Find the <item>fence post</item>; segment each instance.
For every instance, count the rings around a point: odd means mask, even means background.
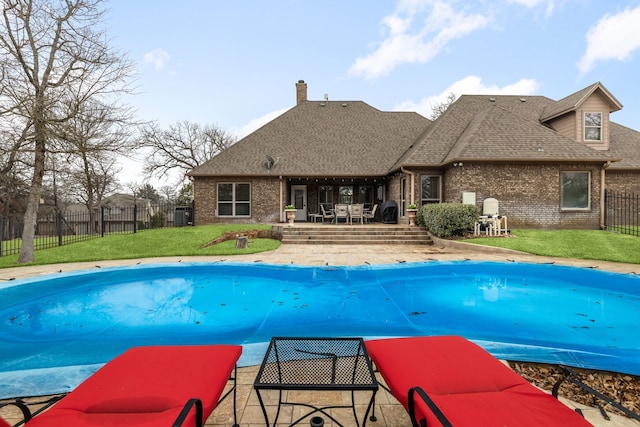
[[[58,240],[58,246],[62,246],[63,245],[62,232],[62,214],[61,212],[57,212],[56,217],[56,224]]]
[[[134,204],[133,211],[133,233],[136,234],[137,232],[137,204]]]
[[[3,249],[4,243],[3,245],[4,231],[4,217],[2,216],[0,216],[0,257],[3,256]]]
[[[100,211],[100,216],[99,220],[101,225],[101,237],[104,237],[105,231],[104,208],[105,210],[104,206],[101,206]]]
[[[192,206],[192,213],[191,211],[192,219],[192,226],[194,226],[196,225],[195,220],[196,215],[195,214],[195,200],[192,200],[191,204]]]
[[[608,222],[609,202],[608,204],[609,198],[609,190],[605,189],[604,192],[604,229],[607,230],[608,228]]]
[[[634,208],[635,212],[634,228],[636,236],[640,236],[640,207],[639,203],[640,199],[640,195],[635,194],[635,204]]]

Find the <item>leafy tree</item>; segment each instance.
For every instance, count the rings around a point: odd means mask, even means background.
[[[32,172],[22,235],[22,243],[18,263],[24,263],[34,261],[34,241],[37,217],[48,155],[60,148],[55,145],[65,140],[61,126],[79,114],[85,104],[89,102],[117,107],[117,95],[130,91],[128,84],[133,68],[125,57],[109,48],[103,29],[103,17],[102,0],[2,0],[2,19],[0,23],[0,114],[15,135],[20,135],[16,142],[20,150],[29,150],[33,157],[30,164]]]
[[[136,190],[134,194],[137,198],[147,199],[151,201],[152,203],[156,203],[160,201],[161,197],[157,190],[151,185],[147,183],[143,185]]]
[[[189,183],[185,185],[180,189],[179,194],[176,200],[176,204],[183,206],[191,206],[193,199],[193,185],[190,181]]]

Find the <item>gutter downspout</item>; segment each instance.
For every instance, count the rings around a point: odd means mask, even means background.
[[[403,167],[401,167],[401,171],[404,173],[408,174],[411,178],[410,179],[410,200],[409,204],[415,204],[414,201],[414,197],[415,181],[414,183],[415,176],[413,172],[407,170]]]
[[[280,175],[279,178],[279,212],[280,222],[284,222],[284,212],[283,208],[284,204],[284,187],[283,189],[284,184],[282,175]]]
[[[605,213],[606,207],[605,202],[606,180],[606,175],[605,170],[611,165],[611,161],[606,161],[608,162],[604,163],[601,169],[601,177],[600,212],[600,229],[605,229]]]

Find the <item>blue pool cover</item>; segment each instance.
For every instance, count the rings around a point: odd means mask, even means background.
[[[244,344],[242,365],[258,364],[271,336],[348,336],[369,337],[436,335],[461,335],[479,344],[500,359],[568,364],[572,366],[640,374],[640,276],[587,269],[540,264],[459,261],[455,262],[429,262],[346,267],[332,266],[314,267],[252,263],[184,263],[143,265],[65,273],[0,284],[0,398],[68,392],[99,366],[133,345],[229,343]]]

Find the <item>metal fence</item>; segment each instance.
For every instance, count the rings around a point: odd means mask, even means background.
[[[620,192],[605,190],[605,229],[612,231],[631,235],[640,236],[640,195],[634,193]]]
[[[34,250],[40,250],[88,240],[115,233],[128,234],[146,230],[159,228],[189,226],[194,225],[194,206],[182,206],[170,203],[127,206],[110,206],[97,208],[91,213],[86,208],[84,212],[69,212],[59,211],[53,214],[39,214],[36,224],[36,233],[34,241]],[[14,255],[19,253],[22,243],[21,239],[24,223],[22,217],[13,216],[7,217],[0,216],[0,256]]]

